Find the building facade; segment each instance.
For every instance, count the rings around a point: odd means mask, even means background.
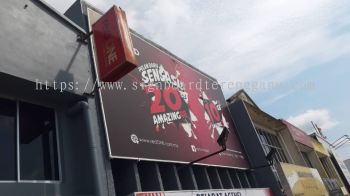
[[[131,195],[168,194],[164,191],[177,191],[177,195],[191,194],[196,191],[202,194],[208,193],[243,194],[247,195],[258,194],[270,195],[269,189],[259,189],[254,174],[249,168],[223,167],[211,166],[207,164],[195,166],[165,161],[111,158],[104,114],[101,90],[92,82],[98,79],[96,60],[94,54],[95,50],[91,37],[85,37],[91,29],[91,25],[102,15],[100,11],[84,2],[76,1],[64,16],[42,1],[14,1],[3,1],[0,10],[0,23],[2,27],[0,43],[1,43],[0,66],[1,70],[0,121],[2,143],[1,148],[2,164],[0,178],[0,194],[16,196],[23,195],[92,195],[100,196],[111,195]],[[164,49],[148,40],[158,50],[173,56]],[[150,191],[159,193],[143,193]],[[143,39],[141,35],[132,32]]]
[[[299,137],[302,131],[284,121],[275,118],[261,110],[245,92],[240,91],[228,100],[229,107],[223,99],[222,107],[218,107],[217,100],[209,100],[216,96],[216,92],[201,93],[194,99],[198,105],[189,105],[190,95],[181,91],[182,105],[177,104],[177,94],[171,89],[160,95],[169,98],[163,100],[171,109],[180,108],[188,115],[171,113],[165,116],[153,115],[154,134],[182,129],[186,139],[181,145],[190,147],[168,153],[154,148],[155,144],[170,147],[180,145],[157,140],[148,139],[135,129],[148,129],[148,124],[141,123],[150,117],[133,107],[145,108],[145,100],[153,96],[107,91],[93,81],[99,81],[96,48],[93,37],[90,33],[93,25],[104,13],[83,1],[78,0],[63,15],[42,1],[29,1],[15,0],[2,2],[0,8],[0,24],[2,28],[0,32],[0,131],[1,136],[0,149],[0,195],[20,196],[24,195],[87,196],[110,196],[189,195],[290,195],[309,192],[292,188],[289,181],[299,178],[316,187],[318,195],[325,195],[326,187],[329,192],[341,190],[346,196],[343,180],[332,163],[330,155],[316,138],[305,141],[305,136]],[[140,62],[154,69],[156,61],[182,68],[172,72],[181,74],[167,77],[176,83],[178,75],[189,75],[187,78],[193,78],[199,75],[213,81],[214,79],[134,31],[130,30]],[[187,164],[218,149],[216,141],[224,127],[230,127],[230,135],[225,152],[195,164]],[[201,134],[193,130],[205,128],[199,121],[198,107],[205,111],[203,117],[210,126],[211,133],[205,143],[197,141]],[[145,74],[153,74],[147,79],[155,79],[158,72],[146,70]],[[175,126],[169,122],[177,118],[185,119]],[[139,67],[128,78],[137,76],[136,71],[144,71]],[[268,157],[272,148],[274,152],[272,160]],[[331,189],[332,183],[340,188]],[[127,133],[123,141],[121,132]],[[161,135],[164,141],[168,136]],[[152,60],[153,64],[144,62]]]
[[[229,104],[230,111],[234,118],[240,139],[248,155],[252,168],[257,168],[256,179],[267,179],[265,186],[272,187],[275,195],[297,195],[301,194],[306,195],[348,195],[348,191],[343,180],[331,160],[331,157],[328,151],[315,135],[309,136],[306,133],[285,120],[278,120],[261,110],[254,102],[244,90],[241,90],[227,100]],[[274,163],[271,165],[267,164],[266,159],[271,149],[275,149]],[[265,153],[256,153],[261,150]],[[265,164],[265,168],[260,166]]]
[[[2,27],[0,43],[1,43],[0,65],[1,69],[1,117],[1,132],[3,141],[1,145],[2,152],[2,167],[0,187],[0,195],[94,195],[97,189],[103,195],[108,195],[109,189],[105,187],[103,192],[102,187],[113,183],[113,179],[107,174],[111,172],[110,162],[104,154],[106,147],[102,130],[103,127],[99,118],[102,112],[98,110],[98,97],[84,96],[84,92],[92,92],[92,84],[87,84],[86,80],[94,78],[95,74],[88,45],[77,41],[77,36],[87,32],[41,1],[3,1],[0,7],[0,23]]]
[[[293,137],[302,156],[304,163],[302,161],[298,164],[317,169],[324,184],[331,196],[332,195],[348,195],[348,189],[345,187],[344,180],[341,179],[341,174],[336,168],[335,164],[331,159],[331,155],[329,151],[319,140],[316,134],[308,135],[303,131],[283,119],[282,122],[287,126]]]

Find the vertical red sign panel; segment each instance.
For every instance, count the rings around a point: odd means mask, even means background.
[[[294,140],[311,148],[313,148],[313,146],[308,135],[303,131],[293,125],[287,121],[283,120],[282,119],[282,123],[284,123],[286,125],[290,132]]]
[[[118,80],[132,70],[137,66],[136,59],[133,50],[133,45],[130,36],[125,13],[121,8],[114,6],[110,10],[105,13],[96,23],[92,25],[92,29],[94,37],[99,70],[100,80],[108,82],[112,82]]]

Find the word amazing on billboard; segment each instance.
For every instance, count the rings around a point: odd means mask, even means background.
[[[151,43],[135,33],[130,33],[137,63],[137,67],[115,83],[106,83],[100,88],[101,92],[111,158],[122,158],[187,163],[217,151],[221,149],[216,141],[223,129],[227,127],[230,132],[227,144],[227,150],[219,154],[204,160],[200,164],[239,168],[249,168],[241,146],[237,138],[233,120],[230,115],[221,89],[216,80],[184,63],[159,47]]]
[[[95,42],[98,63],[100,79],[108,82],[115,81],[122,77],[136,67],[136,59],[133,50],[133,45],[130,36],[125,13],[121,8],[114,6],[97,21],[92,25],[92,29]]]

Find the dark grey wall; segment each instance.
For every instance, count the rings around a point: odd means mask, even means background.
[[[0,183],[0,195],[23,196],[56,196],[97,195],[94,188],[95,182],[93,174],[94,168],[91,161],[93,155],[92,150],[98,150],[100,155],[99,171],[105,177],[104,186],[105,192],[114,194],[113,178],[108,176],[111,172],[107,150],[104,144],[103,132],[97,119],[97,113],[94,99],[87,99],[67,93],[58,94],[53,91],[37,92],[29,90],[36,84],[29,81],[4,74],[0,74],[0,88],[1,90],[0,97],[15,99],[36,104],[47,106],[55,109],[57,113],[57,119],[60,154],[61,160],[62,182],[54,183],[24,183],[20,182],[6,183]],[[91,117],[88,122],[81,111],[74,114],[69,113],[70,108],[78,101],[82,99],[89,102],[89,112]],[[89,140],[87,128],[89,125],[95,132],[94,138],[97,138],[96,146],[92,146]]]
[[[242,100],[237,100],[237,101],[229,105],[229,109],[231,114],[233,118],[237,129],[237,133],[245,151],[250,164],[251,168],[255,168],[263,166],[268,165],[268,161],[266,159],[265,154],[263,150],[258,137],[256,131]],[[256,178],[258,188],[259,187],[271,187],[274,196],[278,196],[283,195],[279,187],[279,184],[274,175],[270,167],[262,167],[264,168],[254,169],[254,173]]]
[[[76,85],[73,91],[78,94],[82,94],[85,88],[86,82],[91,76],[91,71],[88,47],[76,41],[77,34],[79,34],[78,27],[74,28],[66,22],[61,21],[54,12],[47,10],[43,4],[38,1],[22,0],[12,0],[10,1],[1,1],[0,12],[0,25],[1,29],[0,34],[0,72],[6,73],[35,82],[36,80],[53,82],[55,79],[57,82],[64,81],[66,82],[71,81]],[[87,90],[91,89],[92,83],[89,83]]]

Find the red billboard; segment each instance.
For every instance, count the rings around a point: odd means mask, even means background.
[[[136,68],[118,81],[114,86],[110,84],[101,88],[103,106],[109,144],[110,157],[115,158],[123,158],[188,163],[221,149],[216,141],[225,126],[230,131],[226,151],[200,162],[202,164],[238,168],[248,168],[248,164],[237,137],[234,124],[228,109],[221,89],[216,80],[185,63],[136,34],[131,33],[132,40],[138,64]]]
[[[114,6],[109,10],[105,13],[97,22],[92,25],[92,29],[94,37],[99,70],[100,79],[103,81],[115,81],[123,76],[136,67],[136,59],[133,50],[133,44],[130,36],[125,13],[121,8]]]
[[[282,122],[286,125],[292,136],[294,140],[311,148],[314,148],[310,140],[310,138],[306,133],[290,123],[288,121],[282,120]]]

